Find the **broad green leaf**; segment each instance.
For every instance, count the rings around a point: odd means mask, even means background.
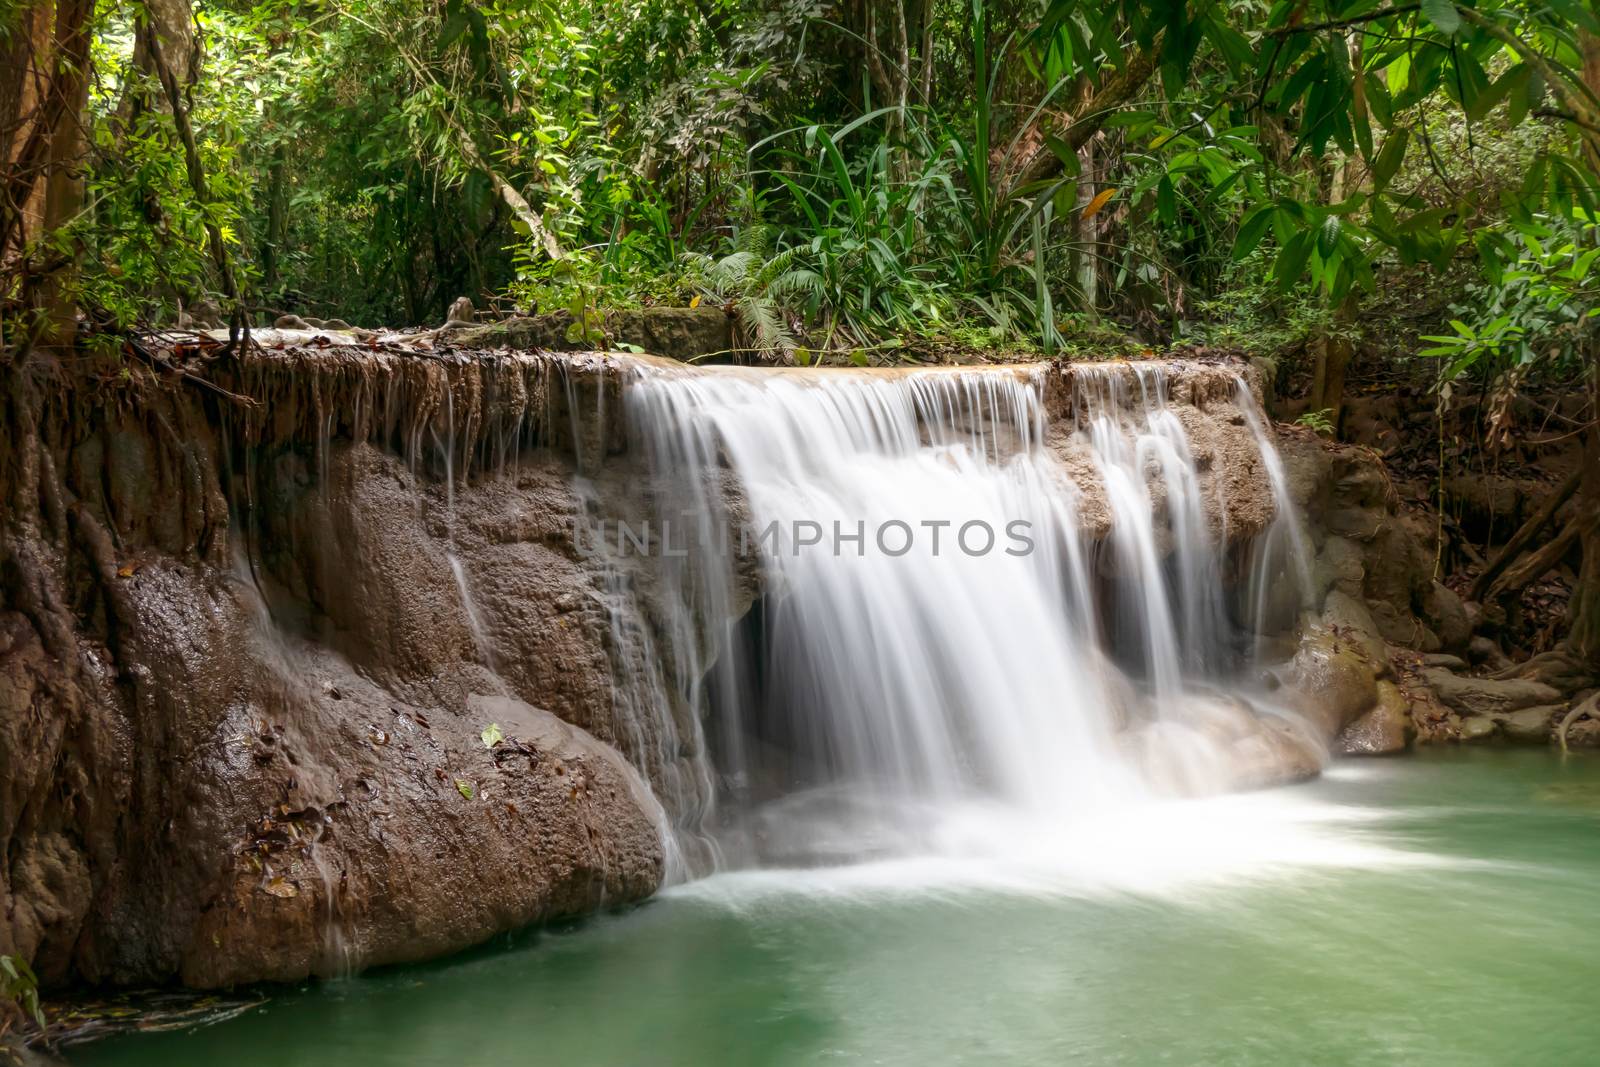
[[[1274,276],[1278,289],[1282,292],[1288,292],[1300,281],[1315,245],[1315,230],[1301,230],[1292,237],[1280,252],[1274,267]]]
[[[1445,34],[1453,35],[1460,29],[1461,19],[1454,3],[1449,0],[1421,0],[1421,11],[1435,27]]]
[[[1381,191],[1386,188],[1399,168],[1404,157],[1409,137],[1409,130],[1403,126],[1392,131],[1379,151],[1377,158],[1373,163],[1373,177],[1376,190]]]
[[[1341,222],[1338,216],[1330,214],[1319,229],[1316,240],[1316,248],[1319,255],[1325,259],[1331,259],[1338,244],[1341,231]]]
[[[1162,220],[1170,225],[1176,223],[1178,210],[1176,192],[1168,176],[1163,175],[1157,186],[1157,202],[1158,212]]]

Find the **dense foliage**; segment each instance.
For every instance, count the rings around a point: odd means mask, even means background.
[[[255,319],[285,311],[395,324],[437,321],[458,295],[508,310],[712,299],[736,302],[752,342],[772,352],[886,352],[904,338],[934,336],[1052,348],[1098,334],[1088,324],[1106,319],[1153,341],[1337,332],[1384,271],[1451,270],[1466,254],[1480,257],[1489,286],[1524,285],[1526,242],[1553,226],[1592,243],[1597,130],[1595,12],[1577,0],[1525,3],[1219,2],[995,3],[990,0],[704,0],[699,3],[427,0],[342,0],[132,4],[103,1],[93,8],[83,208],[61,232],[26,235],[74,258],[79,300],[118,322],[161,321],[205,297],[242,300]],[[201,197],[146,38],[163,42],[203,175]],[[13,38],[35,7],[12,3]],[[235,299],[219,274],[239,274]]]

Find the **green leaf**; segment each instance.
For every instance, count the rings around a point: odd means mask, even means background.
[[[1533,68],[1524,62],[1512,68],[1500,81],[1507,87],[1504,95],[1507,102],[1507,117],[1509,125],[1515,126],[1521,123],[1530,109],[1529,92],[1533,80],[1537,75]]]
[[[437,47],[441,52],[449,47],[465,33],[469,25],[469,16],[457,0],[453,0],[446,8],[447,14],[438,39]]]
[[[1176,192],[1169,178],[1164,174],[1160,179],[1157,186],[1157,205],[1160,218],[1169,225],[1176,224],[1178,210]]]
[[[1386,187],[1397,172],[1403,160],[1409,137],[1409,129],[1402,127],[1392,131],[1380,150],[1373,164],[1373,176],[1376,189],[1380,191]]]
[[[1239,261],[1245,259],[1260,243],[1276,212],[1276,205],[1266,204],[1257,207],[1244,219],[1239,228],[1232,251],[1232,260]]]
[[[1044,139],[1046,145],[1063,165],[1063,173],[1069,176],[1077,176],[1081,167],[1078,155],[1064,142],[1052,135],[1047,135]]]
[[[1467,109],[1467,116],[1474,122],[1480,121],[1527,76],[1529,68],[1524,64],[1519,64],[1509,70],[1491,85],[1477,93]]]
[[[1454,4],[1448,0],[1422,0],[1421,9],[1431,23],[1444,34],[1453,35],[1460,29],[1461,18]]]
[[[482,730],[480,737],[485,747],[490,748],[504,739],[504,733],[498,723],[491,723]]]
[[[1280,292],[1289,292],[1302,278],[1307,263],[1315,245],[1316,230],[1301,230],[1291,237],[1280,253],[1274,266],[1274,277]]]
[[[1331,214],[1323,223],[1316,238],[1316,248],[1319,255],[1325,260],[1331,259],[1338,244],[1341,231],[1341,223],[1339,217]]]
[[[1151,112],[1143,111],[1124,111],[1113,115],[1105,121],[1104,126],[1108,128],[1125,127],[1136,127],[1152,124],[1157,121],[1157,116]]]
[[[466,799],[470,800],[474,798],[475,792],[471,783],[464,779],[457,778],[454,781],[455,786],[459,793]]]

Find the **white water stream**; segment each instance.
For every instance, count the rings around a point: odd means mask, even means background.
[[[1014,369],[872,373],[723,369],[703,374],[641,363],[623,393],[631,430],[647,447],[661,514],[670,515],[681,556],[664,557],[666,633],[653,652],[674,657],[685,700],[707,723],[710,768],[721,786],[715,818],[701,804],[692,826],[714,838],[723,865],[832,863],[893,856],[971,854],[1025,827],[1060,827],[1166,796],[1215,793],[1232,781],[1228,743],[1253,711],[1219,689],[1243,664],[1249,641],[1228,618],[1218,532],[1210,527],[1202,478],[1161,366],[1077,368],[1074,427],[1051,427],[1044,408],[1041,373]],[[1275,523],[1251,589],[1301,568],[1284,554],[1303,552],[1278,459],[1242,384],[1237,398],[1262,449],[1285,532]],[[740,623],[740,551],[758,554],[765,594]],[[1078,484],[1052,432],[1083,437],[1099,487]],[[1079,512],[1092,505],[1110,511],[1110,533],[1099,543],[1085,531]],[[728,514],[728,470],[748,511]]]

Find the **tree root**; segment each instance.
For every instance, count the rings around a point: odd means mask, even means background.
[[[1513,679],[1539,681],[1567,694],[1590,687],[1600,680],[1595,677],[1592,667],[1563,645],[1490,675],[1497,680]]]
[[[1561,721],[1557,729],[1556,737],[1563,755],[1568,754],[1567,734],[1571,725],[1578,720],[1586,715],[1594,715],[1600,711],[1600,691],[1597,691],[1586,699],[1574,705],[1567,713]]]

